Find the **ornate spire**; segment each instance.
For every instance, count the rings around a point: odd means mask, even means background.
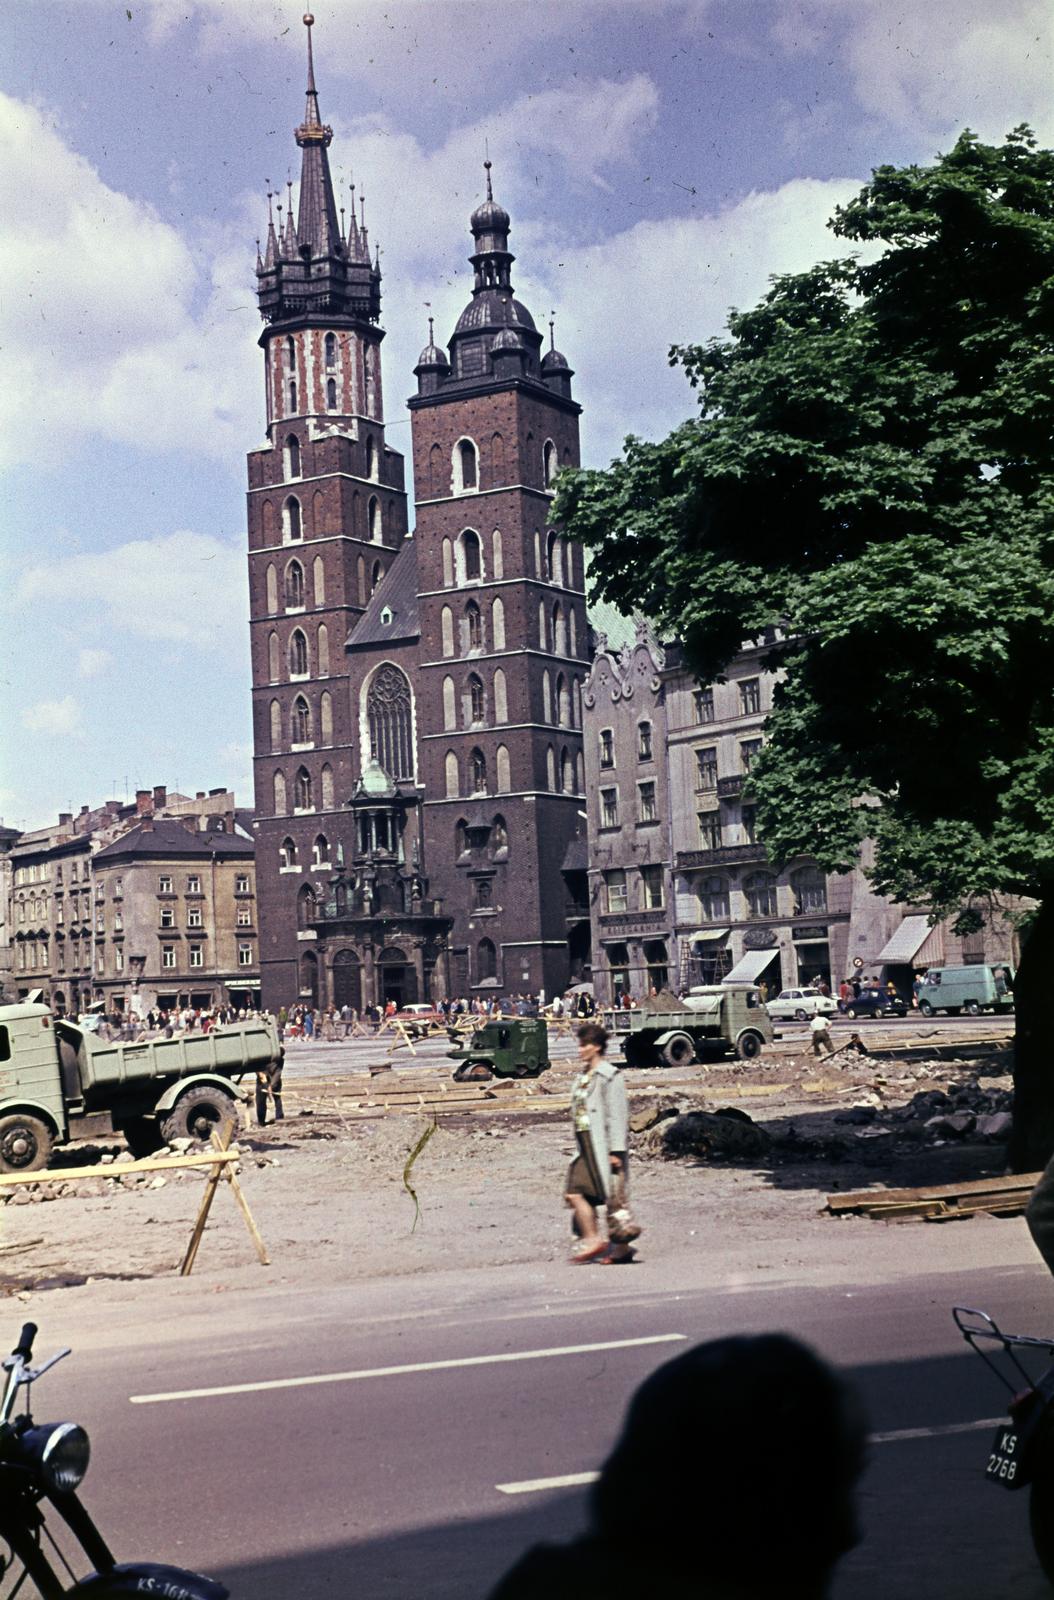
[[[470,258],[476,272],[474,294],[491,287],[511,292],[510,270],[514,258],[508,251],[508,236],[510,229],[509,213],[494,200],[491,174],[492,164],[488,156],[484,162],[487,198],[471,215],[470,228],[475,240],[475,254]]]
[[[262,271],[267,272],[273,271],[277,262],[279,253],[278,242],[275,229],[272,205],[273,199],[273,193],[269,187],[267,196],[268,202],[268,223],[266,251]]]
[[[330,174],[327,151],[332,139],[332,128],[321,122],[314,73],[311,29],[315,18],[307,12],[303,19],[307,32],[308,71],[305,120],[295,131],[296,143],[303,150],[299,209],[296,233],[299,250],[317,257],[336,253],[341,243],[332,179]]]

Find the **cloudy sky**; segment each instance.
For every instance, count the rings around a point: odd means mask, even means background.
[[[9,826],[40,826],[57,812],[161,782],[192,791],[229,782],[250,800],[248,639],[244,549],[244,453],[263,439],[263,398],[252,266],[269,188],[299,171],[292,129],[303,115],[304,33],[299,5],[277,0],[6,0],[0,20],[0,471],[4,472],[0,596],[5,652],[0,814]],[[467,216],[480,197],[484,146],[489,142],[497,194],[513,215],[514,283],[539,320],[555,310],[559,343],[576,369],[586,463],[606,465],[628,432],[657,436],[691,412],[691,394],[665,361],[669,344],[719,333],[729,307],[754,301],[770,275],[840,252],[825,220],[879,162],[927,161],[967,125],[993,140],[1022,120],[1054,142],[1050,0],[446,0],[316,0],[315,46],[321,110],[336,132],[331,154],[340,182],[357,181],[385,272],[384,378],[390,442],[408,450],[407,396],[430,305],[445,336],[469,295]]]

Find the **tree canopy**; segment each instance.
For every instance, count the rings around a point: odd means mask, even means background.
[[[835,234],[866,249],[775,280],[759,306],[730,314],[727,337],[670,351],[700,398],[698,414],[657,444],[630,438],[611,469],[561,474],[556,509],[570,533],[590,546],[592,579],[603,598],[649,616],[683,643],[688,661],[704,680],[717,676],[746,639],[781,630],[772,663],[786,668],[752,784],[761,828],[776,858],[806,850],[830,870],[850,866],[864,833],[877,839],[874,885],[892,896],[960,915],[994,894],[1047,895],[1054,873],[1054,156],[1021,127],[995,147],[966,134],[930,167],[884,168],[830,223]]]

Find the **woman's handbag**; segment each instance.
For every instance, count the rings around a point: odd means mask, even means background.
[[[607,1222],[609,1238],[615,1243],[622,1244],[629,1243],[638,1238],[642,1231],[641,1225],[636,1221],[629,1207],[626,1191],[625,1176],[621,1173],[613,1173],[610,1180],[607,1202]]]

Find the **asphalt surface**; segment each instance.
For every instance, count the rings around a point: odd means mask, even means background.
[[[84,1497],[120,1556],[174,1561],[222,1576],[237,1598],[364,1596],[364,1600],[474,1600],[532,1541],[570,1536],[583,1524],[586,1489],[573,1487],[507,1493],[498,1487],[587,1473],[601,1464],[631,1392],[650,1371],[691,1342],[731,1331],[785,1327],[852,1371],[862,1390],[877,1437],[863,1489],[864,1542],[841,1567],[834,1600],[973,1600],[977,1594],[1035,1600],[1050,1595],[1034,1564],[1027,1532],[1027,1497],[995,1490],[981,1476],[1002,1392],[978,1359],[963,1348],[949,1316],[954,1302],[985,1305],[1009,1328],[1041,1333],[1054,1328],[1054,1293],[1041,1269],[915,1277],[893,1285],[809,1289],[793,1286],[662,1289],[640,1267],[626,1273],[565,1268],[567,1279],[504,1269],[319,1290],[308,1300],[277,1289],[239,1298],[217,1292],[176,1317],[177,1295],[109,1324],[99,1305],[81,1320],[42,1301],[31,1309],[42,1325],[40,1353],[65,1339],[79,1347],[37,1390],[37,1418],[71,1415],[90,1427],[95,1453]],[[195,1396],[186,1392],[231,1385],[238,1392]],[[295,1380],[335,1375],[341,1380],[302,1385]]]

